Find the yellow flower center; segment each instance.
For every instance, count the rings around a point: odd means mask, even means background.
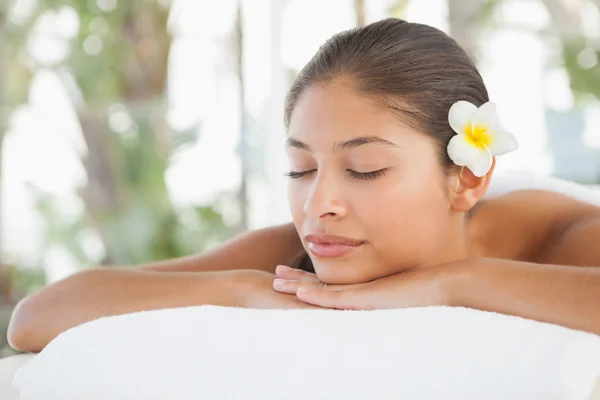
[[[464,130],[468,141],[470,143],[474,146],[481,149],[485,148],[490,146],[492,138],[487,132],[487,128],[482,126],[476,126],[472,128],[472,125],[467,125]]]

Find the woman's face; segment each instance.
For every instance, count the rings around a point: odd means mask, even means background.
[[[341,85],[332,84],[307,88],[299,98],[290,120],[287,145],[291,174],[288,190],[289,202],[295,226],[312,261],[319,279],[325,283],[342,284],[365,282],[413,268],[449,261],[460,250],[454,249],[460,220],[450,206],[446,190],[445,177],[440,168],[433,139],[414,130],[400,120],[397,115]]]

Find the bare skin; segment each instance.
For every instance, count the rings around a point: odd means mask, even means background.
[[[28,351],[39,351],[62,331],[99,317],[145,310],[207,304],[261,308],[390,308],[432,305],[458,305],[516,315],[600,334],[600,245],[600,208],[557,194],[539,191],[522,191],[482,201],[494,170],[479,178],[463,167],[459,174],[447,175],[440,167],[434,141],[376,104],[347,89],[348,86],[318,86],[302,95],[290,121],[287,151],[296,179],[291,179],[288,191],[293,223],[248,233],[207,254],[144,266],[116,269],[95,269],[76,274],[21,301],[14,312],[8,336],[13,347]],[[352,254],[334,258],[315,255],[310,246],[310,234],[323,232],[349,237],[362,243]],[[276,269],[278,264],[288,265],[304,249],[308,249],[316,275]],[[366,135],[390,142],[358,140]],[[371,173],[383,169],[385,174]]]
[[[299,308],[304,306],[293,296],[273,292],[271,288],[277,264],[289,264],[302,248],[300,240],[292,224],[245,234],[212,253],[133,268],[97,269],[81,272],[46,288],[22,301],[13,316],[9,337],[13,346],[26,351],[39,351],[57,335],[66,329],[103,316],[123,314],[136,311],[203,304],[250,306],[258,308]],[[581,303],[576,303],[563,311],[564,317],[542,318],[557,323],[566,319],[575,319],[570,325],[574,327],[581,326],[600,334],[600,301],[591,306],[590,315],[580,313],[588,304],[587,299],[600,297],[600,249],[589,244],[600,242],[600,208],[557,194],[533,190],[517,192],[483,202],[471,218],[469,234],[474,245],[470,257],[477,258],[509,259],[530,263],[542,263],[531,268],[527,265],[514,272],[535,277],[535,272],[547,278],[547,282],[534,280],[520,284],[523,301],[538,299],[540,312],[549,298],[554,298],[556,303],[566,303],[558,295],[571,299],[579,295]],[[232,249],[257,248],[286,248],[276,258],[269,252],[240,252],[237,260]],[[543,264],[569,265],[566,271],[544,270]],[[584,280],[570,285],[559,277],[572,271],[574,280]],[[533,308],[526,313],[535,320],[537,311]],[[255,296],[243,295],[244,290],[255,292]],[[492,310],[501,310],[492,304],[484,308]],[[254,270],[235,270],[250,265]],[[219,272],[207,273],[211,267]],[[223,288],[231,288],[230,292],[223,293]],[[582,286],[589,286],[588,290],[581,291]],[[498,304],[507,299],[498,298]],[[227,296],[237,291],[237,296]],[[483,293],[488,287],[480,287]],[[582,269],[575,266],[592,267]]]
[[[518,316],[600,334],[600,251],[595,244],[600,238],[600,209],[559,194],[536,190],[514,192],[501,197],[484,201],[471,218],[468,231],[471,248],[466,258],[439,265],[413,269],[365,283],[346,285],[326,285],[314,274],[278,266],[274,287],[278,292],[296,294],[302,301],[321,307],[345,309],[372,309],[414,307],[432,305],[462,306]]]
[[[233,239],[214,250],[203,254],[133,267],[109,268],[95,268],[83,271],[46,287],[20,301],[14,311],[9,325],[8,336],[9,342],[14,348],[30,352],[40,351],[56,336],[67,329],[101,317],[148,310],[207,304],[227,306],[245,305],[264,308],[268,305],[274,308],[303,308],[310,307],[292,296],[276,293],[271,289],[276,265],[291,262],[302,250],[302,246],[292,225],[288,224],[248,233]]]

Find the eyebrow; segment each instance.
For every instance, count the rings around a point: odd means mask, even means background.
[[[397,144],[382,138],[374,136],[366,136],[362,137],[358,137],[344,142],[336,142],[334,145],[334,152],[351,149],[367,144],[375,144],[397,148],[401,148]],[[296,139],[289,137],[286,142],[286,146],[294,147],[304,151],[313,152],[310,146]]]

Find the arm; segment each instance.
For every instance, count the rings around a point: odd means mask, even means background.
[[[600,217],[597,210],[591,208],[588,213],[578,216],[561,233],[557,235],[539,261],[541,264],[495,259],[476,259],[457,264],[457,275],[451,276],[452,272],[447,275],[450,301],[454,305],[459,305],[524,317],[600,334],[600,267]]]
[[[33,352],[41,351],[49,342],[62,332],[70,328],[101,317],[129,313],[138,311],[206,304],[222,305],[226,306],[236,304],[231,290],[226,290],[228,274],[233,272],[163,273],[133,269],[94,269],[79,273],[52,285],[18,303],[13,313],[8,330],[8,340],[11,346],[22,351]]]
[[[461,306],[513,315],[564,326],[570,328],[592,332],[600,335],[600,268],[580,268],[564,266],[539,264],[497,259],[475,259],[458,265],[458,274],[448,278],[450,282],[447,292],[450,305]]]
[[[520,230],[515,231],[514,227],[533,226],[540,228],[511,255],[535,255],[530,262],[514,261],[503,258],[471,258],[425,268],[417,268],[362,284],[348,285],[323,285],[312,281],[313,275],[298,270],[280,269],[276,273],[280,280],[274,282],[275,291],[296,294],[302,301],[322,307],[348,309],[373,309],[415,307],[440,305],[461,306],[518,316],[600,334],[600,209],[567,197],[546,192],[523,192],[504,198],[501,209],[491,210],[500,217],[490,224],[495,231],[492,240],[499,241],[501,254],[506,254],[506,241],[512,241],[510,247],[515,247],[515,236],[523,242],[524,233]],[[506,229],[503,223],[514,221],[511,229]],[[507,202],[515,202],[511,207],[507,207]]]
[[[105,316],[123,314],[137,311],[205,304],[224,305],[235,305],[237,300],[232,297],[231,274],[225,270],[250,269],[274,271],[276,265],[290,262],[302,248],[292,224],[248,233],[228,242],[215,250],[205,254],[132,268],[96,268],[81,272],[49,286],[19,302],[12,315],[7,338],[12,346],[27,351],[39,351],[58,334],[74,326]]]
[[[498,259],[480,258],[462,260],[446,264],[414,269],[365,283],[350,285],[324,285],[315,281],[314,274],[292,269],[281,269],[277,271],[278,280],[274,281],[274,289],[283,293],[293,294],[306,303],[321,307],[343,309],[381,309],[446,305],[467,307],[518,316],[600,334],[600,268],[589,268],[531,263]]]
[[[197,255],[158,262],[136,268],[144,270],[162,272],[178,272],[219,271],[235,269],[254,269],[274,273],[276,265],[290,263],[303,249],[302,244],[292,223],[278,226],[270,227],[247,233],[226,242],[212,251]]]

